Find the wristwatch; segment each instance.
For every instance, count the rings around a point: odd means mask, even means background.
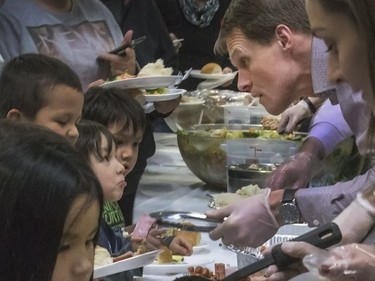
[[[285,189],[281,203],[281,204],[278,210],[280,219],[282,224],[282,225],[289,224],[298,223],[300,218],[300,212],[296,203],[294,196],[297,189]]]

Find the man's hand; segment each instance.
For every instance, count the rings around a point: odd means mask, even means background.
[[[312,153],[303,151],[298,153],[282,164],[273,172],[267,181],[267,186],[273,190],[278,189],[290,188],[295,189],[307,187],[311,179],[313,171],[317,168],[320,162],[318,158]]]
[[[290,107],[284,111],[281,115],[281,119],[278,126],[277,131],[280,132],[290,133],[291,132],[298,129],[297,127],[298,125],[302,120],[311,116],[311,113],[308,106],[304,101],[301,101],[296,104]]]
[[[307,271],[306,267],[302,264],[302,260],[306,255],[313,254],[324,254],[326,251],[318,248],[307,243],[303,242],[284,242],[281,247],[282,251],[286,254],[292,257],[299,258],[301,262],[297,262],[280,271],[276,265],[273,265],[267,268],[266,274],[269,278],[269,281],[284,281],[289,280],[293,277]],[[272,251],[269,248],[265,254],[268,254]]]
[[[209,233],[210,239],[217,240],[221,238],[224,244],[233,244],[236,246],[244,246],[257,247],[261,245],[273,236],[278,230],[279,226],[274,216],[271,211],[269,204],[269,200],[270,188],[265,188],[262,193],[239,201],[222,209],[216,210],[211,210],[206,212],[207,217],[215,219],[224,220],[222,224],[218,225],[214,230]]]

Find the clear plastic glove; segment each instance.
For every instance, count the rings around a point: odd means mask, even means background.
[[[211,210],[206,212],[207,217],[221,220],[226,219],[223,223],[218,225],[214,230],[209,233],[210,238],[214,240],[222,239],[222,242],[227,245],[232,244],[236,246],[244,246],[257,247],[261,245],[273,236],[278,230],[279,226],[269,207],[269,199],[270,189],[266,188],[259,194],[246,199],[241,200],[224,208],[216,210]]]
[[[373,225],[374,221],[374,217],[359,203],[359,198],[357,198],[346,208],[333,220],[339,227],[341,231],[342,235],[342,239],[341,244],[347,244],[351,243],[360,242],[366,235],[369,231]],[[358,197],[362,195],[359,193]]]
[[[352,281],[356,280],[361,281],[365,280],[370,281],[375,280],[375,247],[370,245],[358,244],[350,244],[331,249],[328,253],[321,253],[309,255],[304,258],[303,262],[308,269],[316,274],[327,278],[327,280],[336,281]]]
[[[169,248],[172,252],[175,255],[179,255],[188,256],[192,255],[193,251],[193,248],[191,243],[182,237],[178,236],[176,236],[171,242],[169,246]]]
[[[301,100],[301,101],[285,110],[281,115],[281,119],[278,126],[277,131],[280,132],[290,133],[291,132],[298,129],[297,127],[298,125],[302,120],[307,118],[311,116],[311,113],[309,108],[305,101]]]
[[[280,271],[276,265],[271,265],[273,266],[268,267],[265,273],[269,281],[282,281],[289,280],[291,278],[307,271],[306,267],[303,265],[302,260],[305,256],[312,254],[320,255],[324,255],[327,251],[323,250],[304,242],[284,242],[281,248],[283,252],[293,257],[300,259],[300,262],[297,262]],[[265,254],[270,254],[271,248],[264,253]]]
[[[295,189],[307,187],[307,186],[310,181],[314,171],[319,166],[320,162],[317,156],[309,152],[304,151],[300,152],[289,158],[289,160],[280,165],[270,176],[267,181],[267,186],[273,190],[278,189],[290,188]]]

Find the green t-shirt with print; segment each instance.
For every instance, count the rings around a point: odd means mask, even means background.
[[[122,236],[122,230],[125,226],[125,220],[119,205],[117,202],[105,202],[103,208],[103,217],[106,222],[113,230],[116,234]]]

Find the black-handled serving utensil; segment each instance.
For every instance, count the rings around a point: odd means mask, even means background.
[[[237,281],[241,279],[257,272],[273,264],[277,265],[280,270],[291,264],[295,263],[298,259],[287,255],[282,252],[280,243],[272,248],[271,254],[256,262],[246,266],[238,270],[227,276],[220,281]],[[291,240],[289,241],[302,241],[323,249],[334,245],[340,242],[342,238],[341,232],[339,228],[335,223],[331,222],[324,225]],[[199,276],[185,276],[180,278],[175,279],[175,281],[199,281],[210,280],[206,278]]]
[[[120,56],[125,56],[126,54],[125,50],[129,47],[131,48],[135,48],[134,47],[142,42],[146,39],[146,36],[142,36],[142,37],[137,38],[133,40],[128,44],[125,44],[118,47],[117,48],[110,51],[108,52],[111,54],[116,54]]]
[[[281,249],[281,244],[273,246],[271,254],[262,259],[239,270],[234,272],[221,280],[224,281],[237,281],[242,278],[248,276],[257,272],[273,264],[277,265],[280,269],[284,268],[289,265],[299,260],[289,256],[283,253]],[[339,228],[335,223],[331,222],[295,238],[290,241],[301,241],[306,242],[319,248],[324,249],[340,242],[342,238],[341,232]]]

